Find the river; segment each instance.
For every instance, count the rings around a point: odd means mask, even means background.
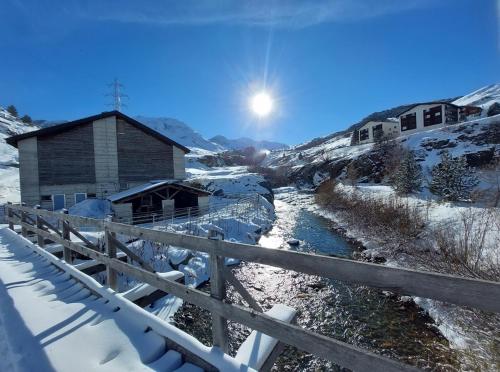
[[[459,359],[456,353],[434,325],[432,319],[411,302],[403,302],[396,296],[363,287],[259,264],[244,262],[232,269],[234,273],[265,310],[277,303],[282,303],[299,310],[298,324],[305,328],[401,361],[429,370],[446,371],[459,369]],[[271,231],[261,238],[259,244],[265,247],[285,249],[351,258],[355,248],[336,231],[331,221],[313,212],[310,207],[314,204],[314,196],[294,191],[276,194],[275,206],[277,218]],[[288,346],[275,365],[275,370],[294,371],[326,371],[338,369],[335,365]],[[210,344],[210,336],[206,329],[210,330],[210,315],[190,305],[184,305],[189,315],[176,317],[177,325]],[[233,352],[249,333],[244,327],[230,323],[231,348]],[[229,299],[236,303],[242,303],[238,295],[229,289]],[[300,245],[293,247],[286,243],[290,239],[299,239]]]

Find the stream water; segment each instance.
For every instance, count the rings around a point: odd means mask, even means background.
[[[234,273],[265,310],[277,303],[283,303],[299,310],[298,324],[310,330],[428,370],[446,371],[459,369],[459,359],[456,353],[434,325],[432,319],[411,302],[402,302],[397,297],[364,287],[258,264],[244,262],[232,269]],[[275,203],[277,218],[272,230],[260,239],[260,245],[272,248],[286,249],[351,258],[354,249],[334,228],[331,221],[316,214],[308,208],[314,201],[312,195],[290,192],[276,195]],[[275,365],[275,370],[294,371],[321,371],[337,370],[337,366],[288,346]],[[189,305],[183,305],[190,315],[175,317],[177,325],[210,344],[210,319],[209,314]],[[231,347],[232,353],[250,332],[245,327],[230,323]],[[236,303],[242,303],[239,296],[230,290],[229,299]],[[291,238],[300,240],[300,245],[293,247],[286,243]]]

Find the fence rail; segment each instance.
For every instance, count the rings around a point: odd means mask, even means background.
[[[286,322],[279,321],[261,312],[255,301],[248,299],[250,308],[224,302],[225,296],[224,281],[235,281],[235,277],[224,273],[227,269],[223,268],[224,257],[229,257],[279,267],[296,271],[378,288],[404,294],[430,298],[463,306],[468,306],[491,312],[500,312],[500,283],[436,273],[396,268],[332,257],[255,246],[149,229],[141,227],[30,208],[24,206],[8,205],[7,210],[9,225],[13,230],[15,224],[21,225],[23,235],[27,236],[29,230],[38,236],[38,240],[47,239],[60,244],[69,252],[64,255],[65,259],[71,261],[71,250],[106,265],[108,285],[116,290],[116,273],[120,272],[210,311],[213,319],[212,328],[214,345],[227,351],[227,335],[226,320],[234,321],[261,332],[312,354],[353,370],[396,371],[411,370],[415,368]],[[116,241],[119,234],[207,253],[210,255],[212,266],[212,292],[208,294],[161,277],[149,268],[141,265],[140,258],[132,257],[141,267],[120,261],[116,258],[116,250],[120,249],[130,256],[126,246]],[[101,252],[83,243],[70,241],[72,225],[79,226],[91,226],[104,231],[106,251]],[[61,220],[64,228],[62,232],[45,224],[44,217]],[[245,296],[249,295],[240,284]]]

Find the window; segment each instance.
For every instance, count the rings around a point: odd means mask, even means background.
[[[87,196],[87,198],[96,198],[96,194],[94,193],[88,193]]]
[[[412,113],[404,116],[401,116],[400,120],[401,126],[401,131],[405,131],[409,130],[416,129],[417,125],[416,120],[416,113]]]
[[[41,195],[41,201],[52,201],[52,196],[50,195]]]
[[[75,200],[75,204],[76,204],[85,200],[86,200],[87,196],[87,194],[85,193],[75,193],[74,196]]]
[[[424,117],[424,127],[440,124],[442,123],[442,107],[441,105],[430,108],[429,110],[425,110],[423,111]]]
[[[63,194],[54,194],[53,196],[52,194],[53,210],[59,210],[65,208],[65,195]]]
[[[383,137],[383,131],[382,124],[378,124],[378,125],[372,127],[372,132],[374,140],[375,139],[379,139]]]
[[[361,131],[360,129],[359,136],[359,140],[362,141],[369,139],[369,133],[368,129],[362,129]]]
[[[445,118],[446,123],[454,123],[458,122],[458,108],[455,107],[450,105],[447,105],[445,108]]]

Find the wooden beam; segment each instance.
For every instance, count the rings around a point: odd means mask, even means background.
[[[242,297],[248,304],[252,309],[259,312],[263,312],[263,310],[258,303],[235,276],[229,268],[224,265],[223,268],[223,275],[225,280],[232,285],[235,289]]]
[[[112,232],[105,228],[105,244],[107,255],[110,259],[116,259],[116,244],[114,244],[114,237]],[[111,289],[116,290],[117,288],[117,273],[115,269],[111,265],[107,264],[106,266],[107,278],[107,284]]]
[[[155,271],[152,266],[151,266],[146,262],[139,256],[136,254],[124,244],[117,239],[115,238],[117,237],[110,235],[110,239],[114,245],[126,254],[133,260],[137,262],[142,267],[146,270],[154,273]]]
[[[43,225],[48,227],[50,229],[55,232],[60,236],[62,236],[62,232],[46,220],[43,217],[39,216],[38,217],[39,219]]]
[[[295,271],[377,288],[381,290],[386,290],[401,294],[430,298],[463,306],[468,306],[491,312],[500,312],[500,283],[490,281],[460,277],[445,274],[393,267],[341,258],[268,248],[240,243],[215,240],[199,237],[143,228],[142,227],[106,222],[109,229],[116,232],[170,245],[177,246],[196,251],[284,268]]]
[[[78,231],[74,228],[72,226],[68,225],[68,227],[71,233],[76,236],[84,242],[86,246],[97,251],[99,251],[99,247],[90,241]]]
[[[214,255],[210,255],[210,287],[211,297],[219,301],[225,300],[226,294],[226,289],[222,269],[224,265],[224,257]],[[228,352],[228,335],[227,320],[219,314],[212,312],[212,335],[213,345],[219,347],[226,353]]]

